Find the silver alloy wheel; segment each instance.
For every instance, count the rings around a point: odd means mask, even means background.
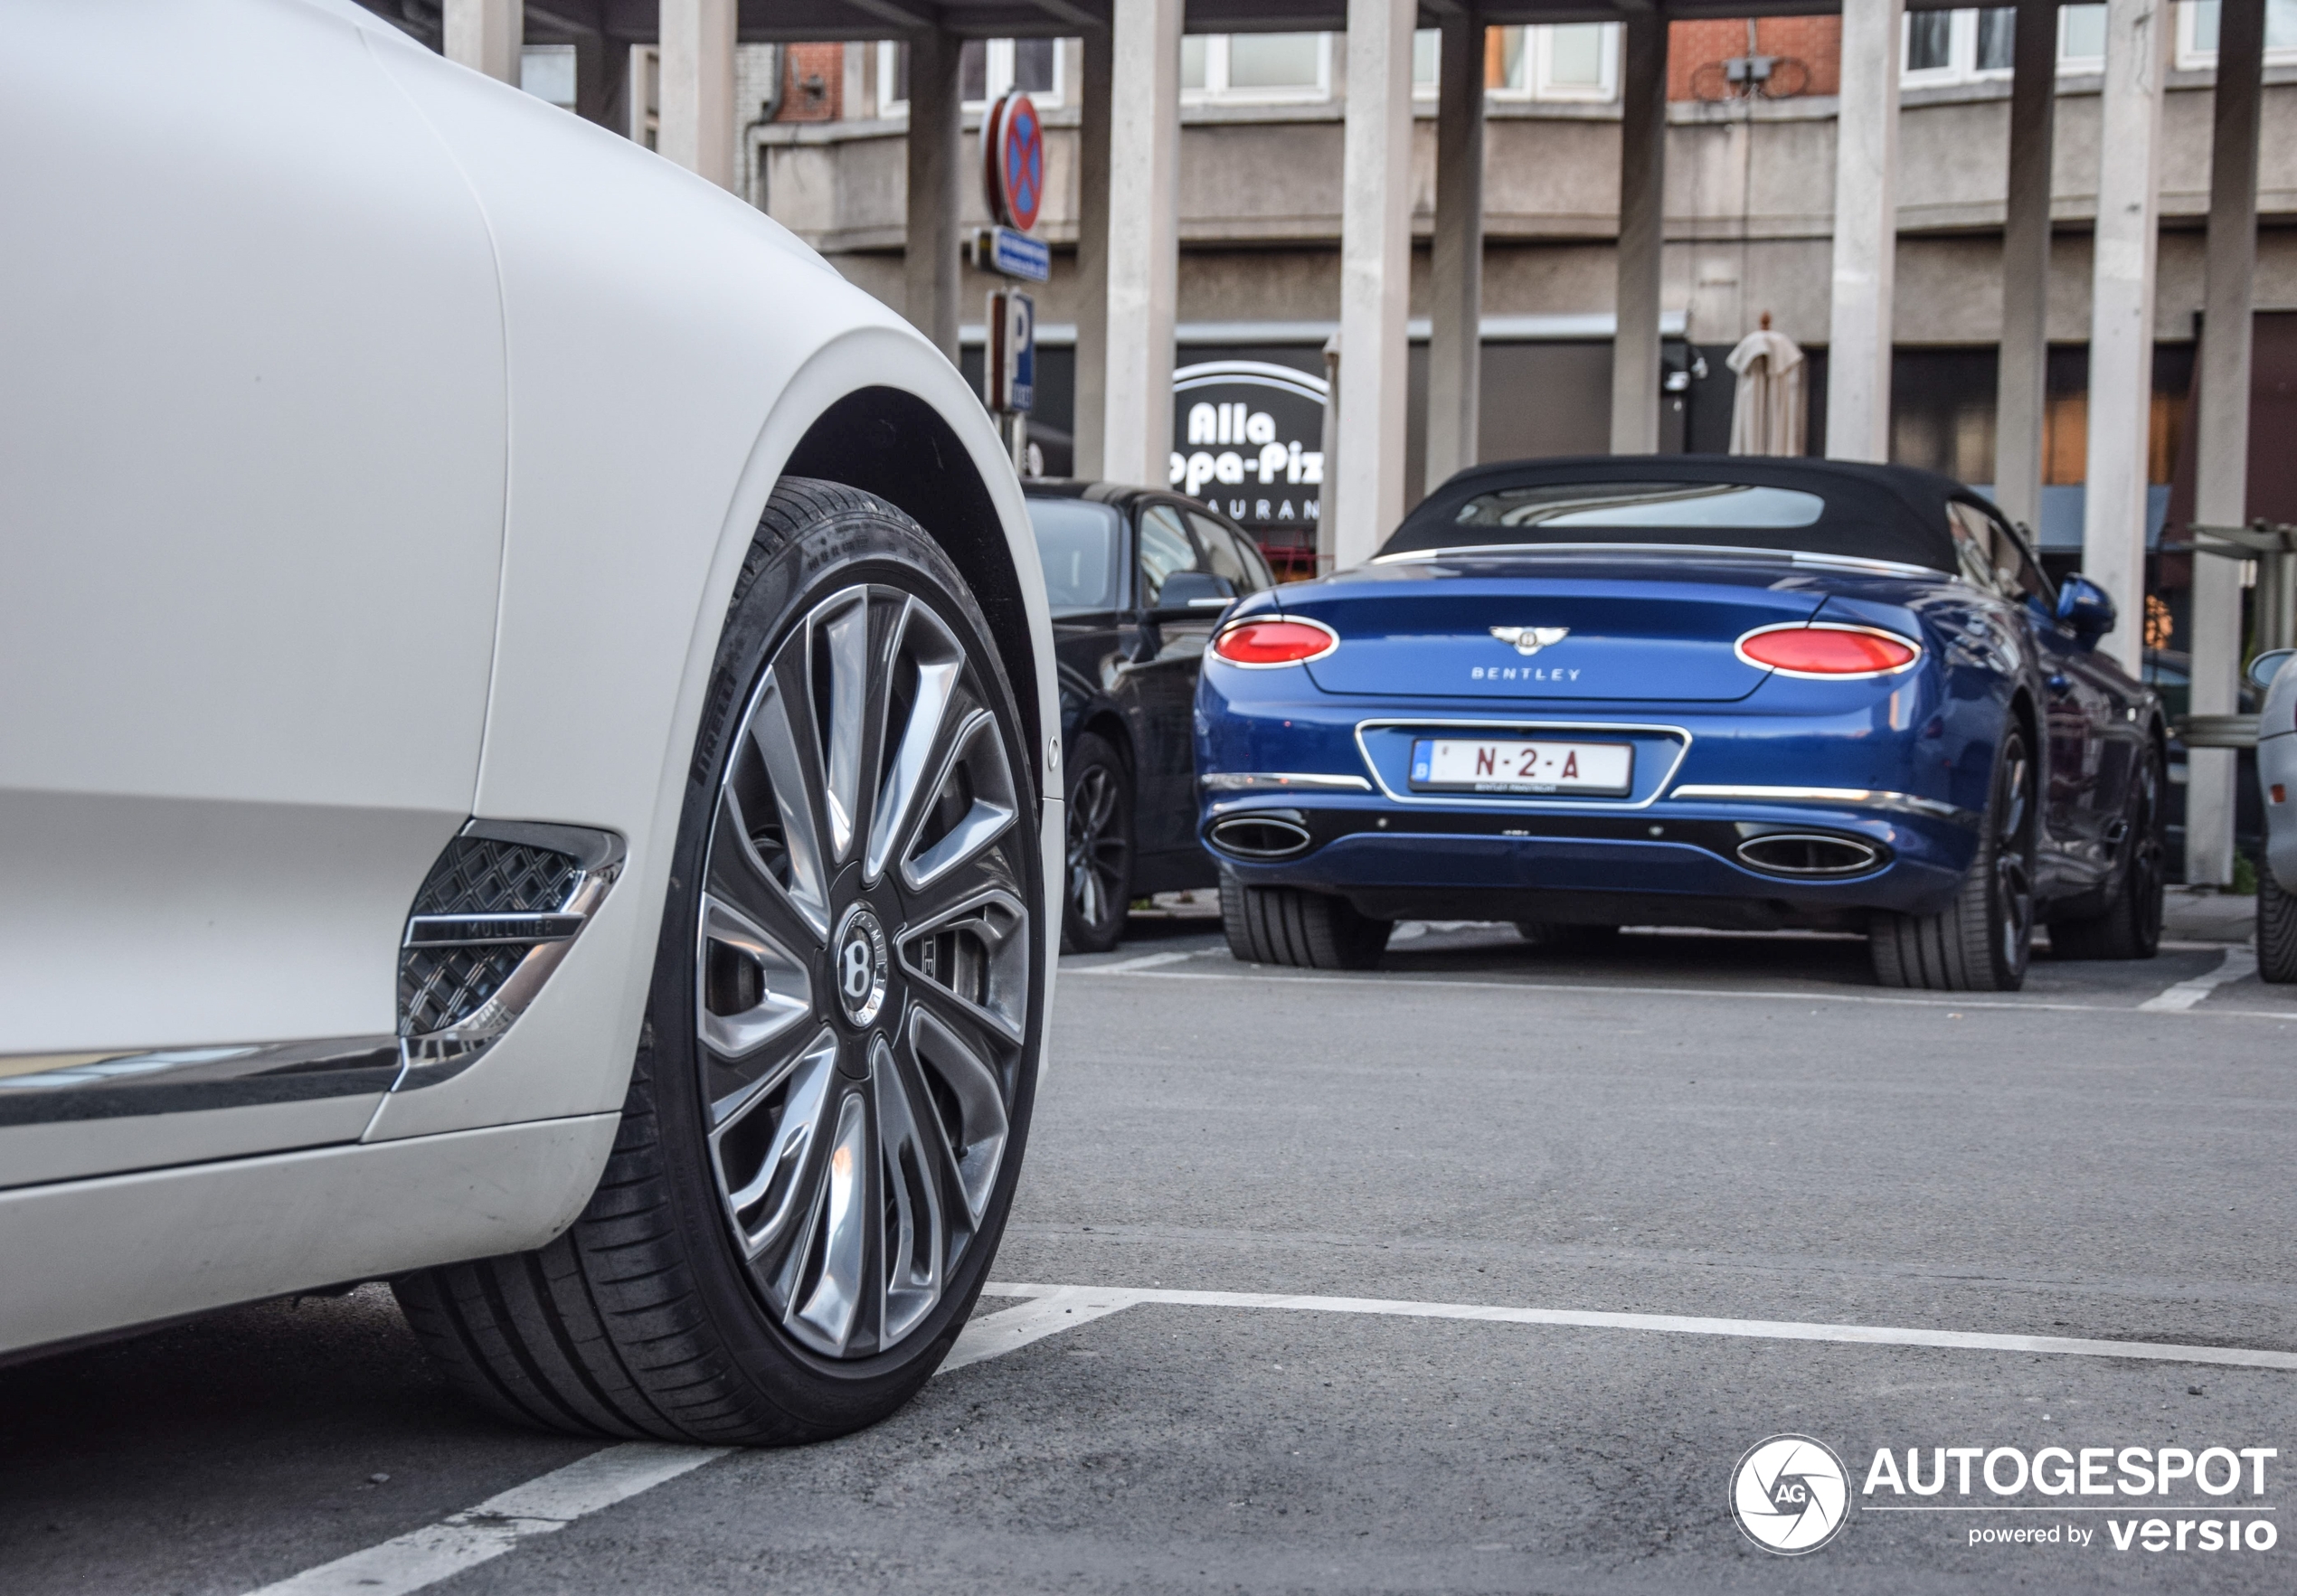
[[[2033,817],[2028,761],[2022,741],[2013,740],[2006,751],[2008,760],[2007,802],[1998,825],[1994,863],[1998,921],[1999,954],[2005,970],[2018,971],[2024,969],[2034,930],[2034,902],[2030,863],[2029,822]]]
[[[1114,826],[1117,808],[1117,774],[1105,766],[1095,766],[1083,772],[1070,800],[1066,858],[1069,878],[1069,896],[1080,921],[1087,926],[1101,926],[1119,901],[1130,843]]]
[[[754,687],[720,785],[698,919],[695,1010],[713,1170],[736,1243],[771,1315],[799,1343],[830,1357],[862,1357],[892,1348],[928,1317],[982,1223],[1005,1149],[1026,1026],[1032,911],[1014,849],[1027,845],[1004,733],[953,631],[918,595],[888,585],[848,586],[815,604],[777,649]]]

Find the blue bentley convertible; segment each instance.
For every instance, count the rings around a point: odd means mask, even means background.
[[[2037,922],[2061,957],[2150,958],[2160,936],[2165,726],[2157,699],[2094,645],[2115,623],[2111,600],[2079,576],[2054,587],[2019,535],[1976,493],[1913,468],[1801,460],[1668,457],[1542,460],[1463,471],[1416,508],[1367,565],[1248,597],[1224,620],[1205,655],[1196,718],[1200,837],[1222,865],[1224,923],[1242,959],[1348,968],[1375,963],[1401,917],[1513,921],[1534,943],[1594,940],[1631,924],[1864,930],[1884,985],[1991,991],[2020,987]]]

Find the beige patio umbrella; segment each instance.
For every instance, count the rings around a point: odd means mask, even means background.
[[[1726,359],[1736,378],[1729,448],[1732,455],[1800,456],[1805,451],[1804,401],[1806,364],[1802,351],[1791,338],[1772,330],[1766,311],[1760,329],[1743,339]]]

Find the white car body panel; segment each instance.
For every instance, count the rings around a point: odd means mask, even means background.
[[[477,772],[500,558],[504,429],[500,313],[483,218],[441,146],[375,66],[361,32],[293,2],[9,6],[0,204],[11,218],[0,527],[0,870],[69,873],[77,892],[0,894],[0,1053],[379,1033],[394,1026],[390,967],[406,904],[362,884],[420,875],[468,812]],[[147,885],[188,866],[205,878],[156,906]],[[228,530],[235,557],[219,562],[210,533]]]
[[[398,1272],[447,1260],[486,1256],[538,1246],[571,1224],[588,1198],[611,1146],[619,1115],[536,1122],[368,1147],[353,1145],[0,1193],[0,1256],[15,1288],[0,1292],[0,1350],[40,1346],[288,1292]]]
[[[0,1277],[41,1280],[38,1301],[0,1310],[0,1352],[319,1284],[538,1245],[573,1220],[604,1163],[638,1037],[690,756],[726,605],[762,508],[792,451],[828,408],[862,387],[894,387],[933,409],[994,504],[1033,647],[1012,685],[1036,711],[1046,926],[1060,920],[1059,715],[1042,577],[1017,482],[976,396],[930,344],[749,206],[602,129],[442,60],[341,0],[129,0],[99,8],[3,3],[11,30],[0,194],[15,218],[70,217],[68,229],[19,226],[5,263],[12,459],[0,475],[0,1057],[237,1043],[392,1033],[397,948],[414,888],[469,816],[611,831],[628,848],[621,875],[526,1014],[472,1067],[417,1091],[1,1129]],[[99,210],[133,170],[136,203]]]

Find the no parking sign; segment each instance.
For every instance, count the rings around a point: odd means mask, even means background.
[[[985,166],[985,188],[993,215],[997,222],[1026,233],[1038,219],[1045,187],[1045,153],[1043,123],[1030,96],[1016,90],[1009,91],[994,103],[984,121],[982,141]]]

